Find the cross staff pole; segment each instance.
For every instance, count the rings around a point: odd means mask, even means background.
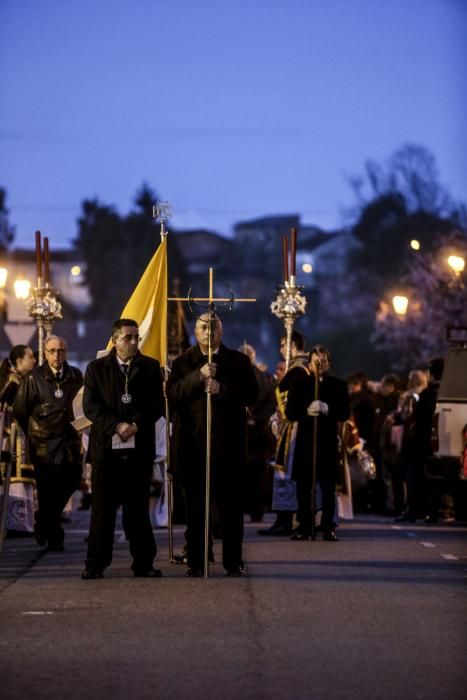
[[[311,496],[312,506],[311,539],[316,540],[316,493],[317,471],[317,451],[318,429],[318,415],[313,417],[313,440],[312,463],[312,491]],[[314,377],[314,401],[317,401],[319,396],[319,371],[320,361],[318,360],[312,363],[312,369]]]
[[[212,430],[212,400],[211,391],[207,388],[206,393],[206,452],[205,475],[205,517],[204,540],[204,579],[209,578],[209,550],[210,518],[211,464]],[[169,298],[168,301],[202,302],[207,302],[208,306],[208,362],[212,363],[212,350],[213,322],[216,321],[216,313],[215,302],[231,303],[236,302],[255,302],[257,299],[236,299],[232,297],[226,298],[214,298],[213,293],[214,279],[213,268],[209,268],[209,297],[203,297]]]

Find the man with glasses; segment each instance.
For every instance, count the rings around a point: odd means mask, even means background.
[[[160,362],[139,352],[139,332],[137,323],[131,319],[119,319],[112,327],[112,348],[109,354],[90,362],[85,373],[83,403],[84,414],[92,422],[88,458],[92,466],[92,496],[91,517],[86,567],[82,574],[83,579],[100,579],[112,560],[114,534],[117,509],[122,504],[123,528],[129,542],[133,574],[137,577],[160,578],[161,571],[152,567],[157,550],[149,514],[149,502],[152,467],[155,455],[155,423],[162,416],[164,407]]]
[[[48,551],[63,551],[64,533],[61,523],[61,514],[69,498],[80,485],[81,477],[81,438],[71,424],[74,418],[72,403],[83,382],[82,374],[78,368],[70,366],[66,361],[67,345],[63,338],[51,334],[45,341],[45,360],[41,366],[34,369],[20,386],[13,407],[13,414],[28,438],[37,488],[38,508],[35,514],[35,537],[40,546],[48,545]]]

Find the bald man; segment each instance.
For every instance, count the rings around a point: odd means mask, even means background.
[[[211,393],[212,414],[211,469],[211,512],[215,512],[222,538],[222,562],[228,576],[242,576],[244,571],[242,548],[243,534],[243,489],[242,478],[246,457],[246,407],[252,405],[257,398],[258,386],[250,360],[247,356],[222,344],[223,327],[220,319],[214,314],[203,313],[197,320],[194,331],[197,344],[174,361],[167,389],[171,406],[174,433],[173,452],[174,472],[184,491],[187,511],[187,544],[188,576],[201,576],[204,566],[205,492],[206,464],[206,394]],[[212,362],[208,361],[209,333],[211,333]]]

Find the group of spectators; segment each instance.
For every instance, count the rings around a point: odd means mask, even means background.
[[[367,488],[354,495],[358,509],[380,514],[391,514],[400,522],[414,522],[418,519],[424,519],[428,522],[435,522],[440,514],[440,495],[436,486],[426,478],[426,466],[432,455],[432,424],[444,362],[442,358],[433,358],[427,367],[410,371],[405,382],[396,374],[386,374],[380,382],[370,382],[362,371],[348,377],[348,383],[352,412],[360,437],[373,457],[376,465],[376,478],[369,483]],[[452,509],[447,498],[444,502],[443,519],[448,520],[453,518]]]

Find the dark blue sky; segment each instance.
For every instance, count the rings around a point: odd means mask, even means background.
[[[7,189],[11,223],[17,227],[16,245],[33,244],[33,231],[39,227],[55,247],[68,244],[75,235],[81,200],[94,197],[126,214],[143,180],[173,204],[175,226],[205,226],[227,234],[236,220],[274,213],[300,213],[304,222],[330,227],[342,224],[342,208],[354,201],[346,178],[362,172],[366,158],[384,161],[405,142],[427,146],[437,160],[441,181],[455,198],[467,200],[466,60],[467,3],[462,0],[207,0],[2,0],[0,4],[0,184]]]

